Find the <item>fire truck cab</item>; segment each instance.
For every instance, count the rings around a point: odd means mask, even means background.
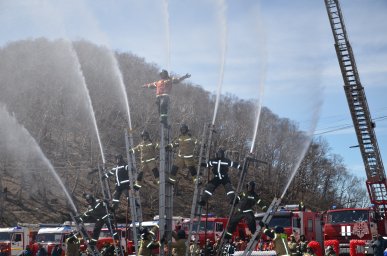
[[[279,208],[274,214],[271,220],[267,225],[271,228],[277,226],[282,226],[285,230],[285,232],[289,237],[292,233],[295,237],[297,241],[301,235],[305,236],[306,240],[310,241],[314,240],[320,242],[321,245],[323,241],[322,232],[322,219],[320,213],[314,212],[307,210],[300,210],[299,205],[286,205]],[[266,213],[256,213],[255,215],[257,222],[261,220]]]
[[[378,222],[373,209],[371,208],[347,208],[343,209],[328,210],[324,215],[324,240],[337,240],[339,243],[340,254],[343,253],[348,254],[350,251],[350,240],[366,240],[365,252],[368,254],[373,254],[372,248],[370,245],[372,240],[378,233]]]
[[[198,220],[194,219],[192,230],[193,231],[192,236],[197,240],[200,247],[204,246],[207,239],[210,239],[212,245],[215,243],[217,239],[221,237],[227,224],[228,218],[216,217],[202,217],[200,223],[199,229],[197,229],[198,225]],[[237,227],[235,232],[233,234],[233,240],[235,237],[239,237],[243,238],[246,234],[246,230],[247,228],[245,222],[240,222]],[[186,231],[187,235],[189,231],[190,220],[188,219],[183,221],[182,228]],[[195,231],[198,230],[198,233]]]
[[[0,245],[1,251],[6,253],[6,254],[10,256],[19,255],[22,251],[26,249],[26,248],[28,244],[29,246],[33,239],[34,232],[28,228],[24,227],[16,226],[17,227],[0,228]]]
[[[63,250],[63,255],[64,255],[66,247],[65,243],[66,239],[69,235],[71,232],[75,231],[75,228],[69,224],[65,223],[63,226],[57,227],[47,227],[39,229],[36,239],[36,243],[34,245],[33,251],[37,251],[39,243],[40,244],[47,250],[48,255],[51,255],[51,252],[55,245],[59,245]]]

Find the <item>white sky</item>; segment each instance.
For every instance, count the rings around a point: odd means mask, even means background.
[[[320,99],[324,100],[316,133],[339,128],[352,123],[342,86],[343,82],[335,53],[333,38],[323,0],[298,0],[294,1],[274,0],[259,1],[255,0],[232,1],[186,0],[110,0],[27,0],[23,1],[0,0],[0,45],[22,39],[39,37],[81,39],[86,39],[122,52],[131,52],[162,68],[167,68],[178,74],[191,73],[190,82],[200,85],[211,92],[215,92],[218,84],[223,46],[227,47],[222,93],[229,92],[245,99],[258,99],[259,84],[264,80],[264,95],[261,102],[281,117],[287,117],[300,123],[301,128],[308,129],[314,114],[311,107]],[[365,90],[372,117],[376,119],[376,132],[382,156],[386,162],[387,143],[386,139],[387,129],[387,96],[387,0],[340,0],[346,26],[354,52],[361,80]],[[353,128],[323,134],[332,148],[332,153],[343,156],[347,167],[359,176],[365,176],[359,148],[349,149],[357,143]],[[222,22],[221,9],[227,6],[226,15],[226,25]],[[165,3],[168,3],[168,19],[165,11]],[[222,32],[227,29],[227,38]]]

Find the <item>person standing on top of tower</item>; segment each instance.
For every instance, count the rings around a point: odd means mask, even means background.
[[[230,179],[228,175],[228,168],[231,167],[241,170],[242,168],[238,162],[234,162],[229,159],[225,157],[225,153],[223,149],[219,148],[216,154],[215,158],[211,159],[206,163],[201,163],[201,166],[205,167],[212,168],[213,176],[214,176],[207,184],[201,199],[199,202],[200,205],[203,206],[207,203],[208,199],[213,195],[213,193],[219,185],[223,185],[225,189],[227,197],[229,198],[230,204],[232,204],[235,196],[235,191],[231,183]]]
[[[176,183],[176,176],[179,168],[187,168],[190,172],[195,182],[196,175],[195,162],[194,158],[195,150],[198,140],[192,136],[189,132],[188,126],[185,124],[180,125],[180,135],[172,141],[172,143],[166,146],[166,150],[170,150],[174,148],[179,148],[171,170],[171,176],[168,178],[171,183]]]
[[[103,178],[106,179],[110,177],[110,176],[114,176],[116,181],[115,192],[114,191],[112,202],[113,200],[113,206],[115,210],[118,206],[120,199],[122,193],[124,193],[126,197],[127,201],[129,197],[130,182],[129,179],[128,167],[129,168],[127,164],[124,160],[122,155],[118,154],[120,155],[116,155],[116,167],[109,171],[104,174]],[[142,187],[138,184],[137,180],[134,185],[134,190],[138,190]]]
[[[133,148],[128,151],[131,153],[140,152],[141,170],[142,171],[138,173],[137,182],[143,181],[142,180],[142,178],[144,174],[144,172],[148,172],[152,171],[153,174],[157,183],[159,180],[159,171],[157,166],[156,163],[157,154],[159,146],[157,143],[153,143],[147,131],[143,131],[141,134],[143,141],[139,144]]]
[[[248,223],[248,227],[252,234],[254,234],[256,230],[256,225],[253,208],[257,204],[263,211],[268,207],[263,204],[257,193],[255,191],[255,187],[256,185],[254,181],[251,181],[246,184],[246,192],[242,192],[237,198],[238,204],[237,210],[230,220],[230,224],[224,237],[228,239],[232,238],[232,234],[235,230],[238,224],[241,219],[245,219]]]
[[[167,70],[162,70],[160,73],[161,80],[160,80],[150,83],[143,85],[143,87],[148,88],[156,88],[156,96],[157,100],[156,103],[158,107],[158,111],[160,116],[160,122],[164,124],[165,125],[167,125],[168,115],[169,103],[170,99],[169,98],[169,93],[170,93],[172,89],[172,85],[180,82],[185,79],[190,77],[191,75],[187,73],[187,74],[183,76],[178,78],[176,77],[170,77]]]

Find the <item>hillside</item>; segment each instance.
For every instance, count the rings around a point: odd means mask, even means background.
[[[0,186],[1,196],[0,225],[4,226],[22,222],[61,222],[69,219],[68,214],[75,206],[80,212],[86,208],[81,195],[86,192],[101,197],[101,190],[97,175],[88,173],[105,162],[106,169],[113,168],[113,157],[118,153],[126,155],[124,133],[129,127],[125,97],[127,93],[130,111],[131,132],[136,145],[140,140],[140,132],[145,129],[150,133],[153,140],[159,141],[159,125],[154,91],[142,88],[143,84],[157,80],[160,68],[131,53],[112,53],[107,49],[85,41],[71,42],[63,40],[50,41],[44,38],[14,42],[0,49],[0,75],[2,79],[0,101],[0,117],[2,124],[0,131]],[[363,205],[366,199],[363,183],[348,173],[339,156],[332,155],[327,144],[319,138],[314,138],[283,203],[304,201],[307,206],[316,209],[326,209],[333,205]],[[256,181],[262,197],[269,202],[274,196],[280,195],[307,139],[306,135],[291,120],[279,118],[267,108],[263,108],[254,152],[256,158],[268,162],[267,166],[251,164],[248,171],[247,179]],[[256,106],[254,100],[244,100],[231,95],[221,95],[211,152],[220,146],[228,150],[229,156],[235,161],[242,161],[249,150],[254,127]],[[212,118],[215,97],[200,86],[187,82],[175,86],[171,95],[171,137],[177,136],[181,123],[186,123],[195,137],[200,138],[203,128]],[[193,186],[187,170],[180,170],[174,205],[174,215],[188,216],[191,207]],[[158,190],[149,177],[148,184],[141,189],[144,219],[148,219],[158,214]],[[217,215],[226,215],[228,207],[222,186],[210,201],[209,211]],[[117,214],[120,221],[125,221],[127,208],[123,198]],[[235,187],[237,180],[237,171],[230,171]],[[115,186],[110,180],[111,190]],[[194,81],[195,73],[189,81]]]

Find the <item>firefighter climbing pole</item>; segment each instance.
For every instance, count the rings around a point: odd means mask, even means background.
[[[386,176],[381,157],[374,129],[375,125],[372,120],[363,86],[362,86],[356,64],[354,55],[348,37],[340,5],[338,0],[324,0],[335,42],[335,48],[341,71],[344,82],[344,89],[353,122],[367,177],[366,183],[371,202],[374,206],[375,210],[382,216],[386,216],[387,206],[387,189]]]
[[[198,163],[196,176],[194,193],[193,198],[191,209],[189,230],[188,235],[186,242],[186,251],[185,255],[188,255],[189,244],[191,240],[191,237],[194,231],[198,233],[200,226],[201,217],[202,213],[202,206],[199,205],[198,202],[199,201],[202,188],[202,184],[199,178],[201,175],[201,165],[203,157],[207,161],[209,160],[210,148],[211,148],[212,136],[214,132],[213,124],[205,124],[203,130],[201,141],[201,146],[199,154],[199,159]],[[193,230],[193,223],[196,216],[198,225],[196,230]],[[205,169],[202,175],[203,177],[207,177],[208,168]],[[194,243],[196,244],[198,239],[195,239]]]
[[[131,213],[131,217],[133,225],[132,231],[133,233],[133,240],[136,252],[138,252],[138,241],[137,230],[135,227],[138,222],[140,226],[142,222],[142,211],[140,198],[139,191],[133,190],[135,181],[137,178],[137,172],[135,166],[135,159],[134,155],[129,153],[129,151],[133,144],[133,138],[131,132],[125,131],[125,136],[126,150],[128,162],[128,168],[130,184],[129,197],[129,201],[128,203],[130,207]]]
[[[169,179],[170,175],[171,155],[171,151],[166,151],[166,147],[170,141],[170,126],[161,123],[160,158],[160,169],[159,204],[159,230],[160,238],[164,238],[168,243],[168,247],[170,252],[170,245],[172,238],[172,229],[173,207],[173,185]],[[164,241],[161,241],[161,248],[165,247],[164,246]],[[160,249],[160,255],[164,255],[164,251]]]

